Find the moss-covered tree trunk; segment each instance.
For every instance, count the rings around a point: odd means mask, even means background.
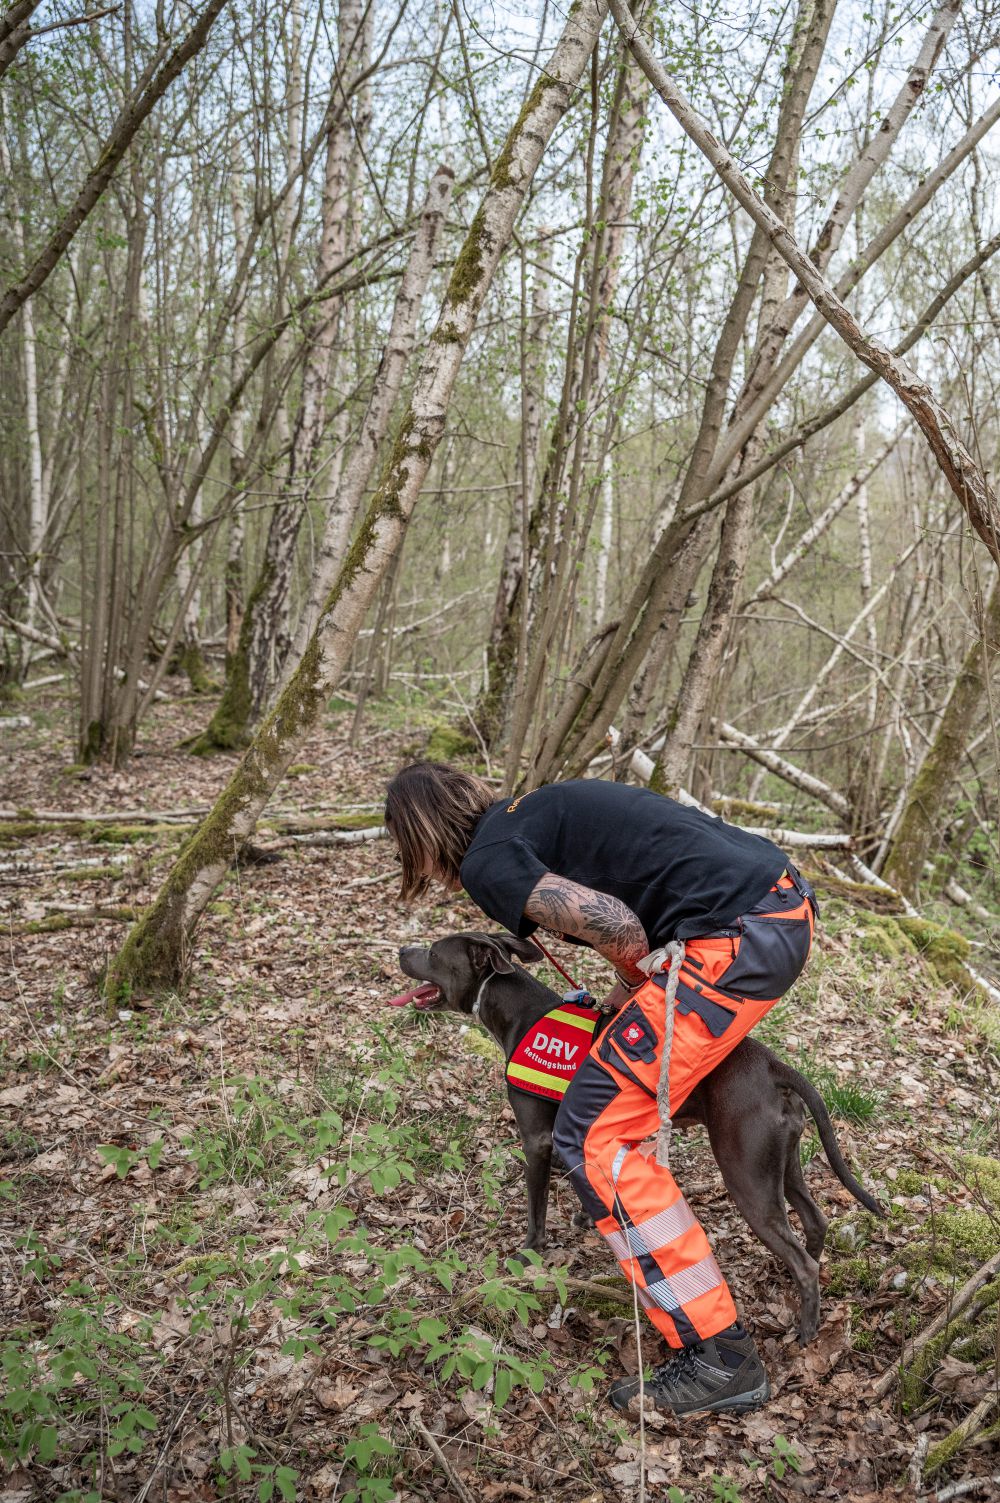
[[[441,438],[452,391],[471,334],[543,152],[594,49],[607,8],[605,0],[582,0],[571,9],[559,40],[510,133],[459,254],[407,408],[360,531],[323,606],[316,632],[272,711],[268,714],[215,806],[179,856],[153,905],[134,928],[108,969],[108,987],[113,992],[175,985],[183,973],[189,939],[234,853],[252,832],[258,817],[318,720],[341,674],[373,596],[400,543]]]
[[[940,834],[940,815],[960,767],[976,716],[985,698],[990,671],[1000,655],[1000,582],[995,582],[984,610],[982,634],[971,646],[956,677],[935,734],[904,805],[883,872],[885,879],[911,899],[915,898],[925,862]]]

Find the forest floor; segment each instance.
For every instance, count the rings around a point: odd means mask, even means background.
[[[105,1006],[93,983],[125,931],[122,912],[153,895],[184,831],[163,821],[139,828],[129,812],[185,810],[212,800],[233,759],[193,760],[178,744],[206,720],[205,703],[177,700],[159,705],[126,772],[75,769],[67,710],[51,690],[14,711],[31,719],[0,742],[1,802],[21,819],[0,824],[6,964],[0,996],[0,1456],[2,1499],[195,1500],[270,1498],[389,1500],[623,1499],[756,1500],[926,1498],[958,1479],[982,1479],[966,1497],[997,1497],[996,1282],[983,1287],[964,1325],[877,1400],[872,1387],[971,1273],[1000,1251],[999,1028],[994,1014],[945,981],[945,949],[839,897],[826,902],[807,976],[767,1019],[761,1035],[817,1081],[831,1105],[844,1154],[891,1214],[881,1223],[857,1207],[818,1153],[808,1158],[807,1181],[832,1222],[823,1264],[822,1330],[808,1349],[795,1345],[795,1291],[730,1204],[702,1133],[675,1137],[674,1168],[757,1335],[775,1390],[770,1405],[744,1418],[620,1420],[604,1402],[609,1379],[638,1360],[631,1311],[600,1238],[571,1225],[572,1189],[554,1185],[548,1253],[536,1269],[510,1261],[523,1236],[526,1201],[497,1051],[456,1017],[382,1006],[401,986],[396,947],[482,923],[467,900],[402,907],[387,843],[309,846],[265,830],[259,842],[282,859],[232,872],[198,933],[184,994]],[[374,712],[354,749],[346,710],[330,715],[275,801],[277,811],[341,812],[363,825],[398,762],[425,745],[428,717]],[[33,821],[38,810],[118,815],[111,827]],[[951,1458],[941,1444],[972,1413],[979,1429]],[[662,1355],[648,1327],[641,1342],[646,1363]],[[598,992],[607,979],[589,962],[584,976]],[[607,1279],[609,1296],[579,1286]]]

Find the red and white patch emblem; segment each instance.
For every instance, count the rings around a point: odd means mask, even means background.
[[[634,1045],[641,1041],[644,1036],[644,1031],[638,1023],[633,1022],[627,1026],[623,1033],[623,1037],[626,1042]]]

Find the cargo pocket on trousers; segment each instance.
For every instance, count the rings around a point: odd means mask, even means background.
[[[655,1095],[655,1086],[658,1069],[658,1035],[636,1002],[627,1005],[602,1035],[597,1050],[598,1056],[603,1062],[651,1095]]]
[[[715,1038],[721,1038],[737,1016],[735,1012],[701,993],[681,983],[677,992],[676,1011],[684,1015],[694,1013],[703,1021],[709,1032]]]
[[[743,934],[738,952],[731,966],[713,982],[713,987],[735,997],[757,1000],[769,1000],[782,996],[799,976],[809,955],[812,935],[808,919],[755,916],[743,920]]]

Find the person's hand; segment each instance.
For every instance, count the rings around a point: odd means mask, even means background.
[[[605,998],[602,1005],[603,1009],[607,1011],[617,1012],[627,1003],[634,994],[636,987],[628,987],[619,980]]]

